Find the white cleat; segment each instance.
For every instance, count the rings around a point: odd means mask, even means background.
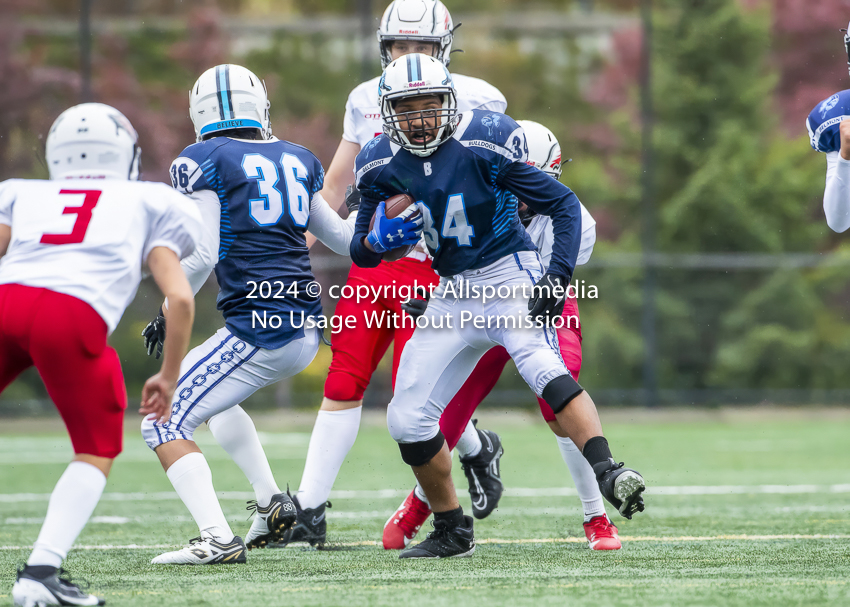
[[[105,605],[104,599],[89,594],[69,579],[62,569],[44,579],[38,579],[29,575],[23,569],[18,571],[17,578],[12,590],[13,605],[17,607],[41,607],[57,605],[73,605],[86,606]]]
[[[244,541],[236,535],[231,542],[224,544],[213,538],[193,538],[188,546],[179,550],[162,554],[154,558],[150,563],[157,565],[196,565],[219,564],[246,563],[246,549]]]

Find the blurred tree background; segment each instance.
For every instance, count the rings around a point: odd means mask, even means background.
[[[845,402],[850,396],[850,377],[843,372],[850,349],[848,247],[827,228],[820,209],[826,160],[809,147],[804,121],[812,106],[844,86],[848,74],[839,30],[850,11],[848,0],[657,0],[653,2],[652,83],[655,111],[653,206],[656,214],[658,404],[713,404],[762,401]],[[638,85],[642,34],[638,0],[461,0],[446,2],[460,28],[450,69],[490,81],[506,94],[510,116],[543,122],[559,136],[568,163],[562,180],[576,190],[598,222],[595,258],[574,277],[599,287],[599,298],[581,301],[584,341],[582,381],[600,403],[644,403],[641,371],[646,353],[640,327],[644,270],[641,260],[641,122]],[[274,134],[308,146],[327,167],[340,139],[345,100],[352,87],[381,71],[374,32],[384,5],[376,0],[235,0],[187,2],[175,0],[93,1],[93,99],[118,107],[140,132],[145,180],[166,181],[169,162],[195,139],[187,108],[188,88],[202,71],[222,61],[241,63],[265,78],[271,97]],[[43,157],[44,134],[57,114],[80,99],[79,0],[0,0],[0,76],[6,85],[0,92],[0,177],[47,177]],[[111,339],[124,365],[131,402],[158,364],[143,354],[139,334],[160,303],[154,286],[146,283]],[[331,352],[324,347],[307,372],[255,394],[248,407],[318,406]],[[46,395],[36,373],[29,371],[0,397],[0,413],[24,413],[45,409]],[[196,344],[221,325],[213,278],[197,296]],[[533,397],[511,367],[488,402],[498,405],[533,406]],[[312,257],[318,278],[326,286],[344,281],[348,263],[318,246]],[[386,404],[389,394],[388,367],[384,366],[367,394],[367,404]],[[356,11],[371,7],[366,19]]]

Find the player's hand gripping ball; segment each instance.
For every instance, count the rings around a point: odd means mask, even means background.
[[[423,221],[422,215],[412,197],[406,194],[399,194],[380,203],[370,223],[370,232],[367,239],[375,251],[383,254],[384,261],[395,261],[404,257],[411,252],[421,237]]]

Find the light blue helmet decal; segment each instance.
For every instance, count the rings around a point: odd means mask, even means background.
[[[422,75],[420,54],[414,53],[406,56],[407,58],[408,82],[417,82],[422,80]]]
[[[441,83],[444,85],[448,85],[453,87],[454,88],[453,80],[451,75],[445,65],[443,65],[443,68],[446,75],[446,79]]]
[[[216,79],[220,120],[231,120],[235,118],[230,87],[230,79],[229,77],[230,65],[228,64],[217,66],[216,71]]]

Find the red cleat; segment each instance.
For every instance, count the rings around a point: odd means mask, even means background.
[[[621,543],[619,539],[617,527],[604,514],[595,517],[583,525],[589,545],[592,550],[617,550],[621,548]]]
[[[383,547],[388,550],[399,550],[405,548],[416,535],[431,513],[429,506],[415,495],[412,490],[403,503],[385,524],[383,534]]]

